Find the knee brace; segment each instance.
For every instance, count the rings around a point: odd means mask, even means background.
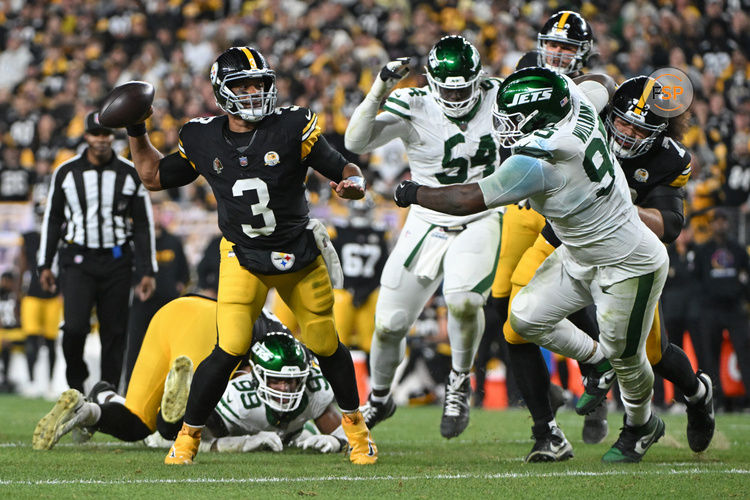
[[[394,339],[400,341],[407,333],[411,325],[408,322],[408,317],[407,312],[402,309],[397,309],[389,311],[376,313],[375,336],[380,340]]]
[[[332,317],[324,317],[312,320],[301,326],[301,340],[314,354],[325,357],[330,356],[336,351],[339,341]]]
[[[455,293],[449,293],[445,295],[446,305],[450,314],[460,321],[467,319],[473,319],[484,304],[484,298],[481,294],[474,292],[459,292]]]

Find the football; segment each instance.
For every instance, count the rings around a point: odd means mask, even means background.
[[[142,121],[148,116],[154,97],[154,86],[147,82],[139,81],[130,81],[114,88],[105,98],[99,110],[99,123],[106,127],[115,128],[128,126]]]

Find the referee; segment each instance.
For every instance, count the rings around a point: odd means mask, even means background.
[[[61,288],[64,305],[64,320],[62,346],[66,364],[66,376],[69,387],[83,391],[83,384],[89,373],[83,358],[85,339],[89,332],[92,307],[96,305],[101,345],[101,378],[117,387],[120,381],[126,342],[128,310],[134,261],[137,274],[143,277],[134,290],[141,300],[147,300],[154,293],[157,267],[154,248],[154,230],[150,199],[131,162],[115,154],[112,148],[113,131],[100,125],[94,112],[86,116],[84,138],[88,146],[83,152],[60,165],[53,173],[44,216],[37,264],[43,289],[53,293],[56,289],[55,276],[50,269],[62,238],[58,259],[61,270]]]

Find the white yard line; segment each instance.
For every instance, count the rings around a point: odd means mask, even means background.
[[[547,477],[552,478],[579,477],[599,477],[633,475],[699,475],[714,474],[745,475],[750,474],[750,470],[733,468],[708,470],[704,468],[693,468],[688,469],[650,470],[617,470],[597,472],[587,471],[572,471],[541,473],[537,472],[519,473],[473,474],[433,474],[402,476],[374,476],[370,477],[340,476],[298,477],[224,478],[194,478],[160,479],[112,480],[80,479],[62,480],[57,479],[24,481],[20,480],[0,480],[0,485],[90,485],[173,484],[177,483],[208,484],[247,484],[301,482],[323,482],[346,481],[352,482],[375,481],[407,481],[477,479],[517,479]]]

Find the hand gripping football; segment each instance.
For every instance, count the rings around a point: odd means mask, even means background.
[[[154,97],[154,87],[149,83],[141,81],[131,81],[114,88],[105,98],[100,108],[98,118],[101,125],[111,128],[117,128],[135,124],[144,120],[148,117]]]

